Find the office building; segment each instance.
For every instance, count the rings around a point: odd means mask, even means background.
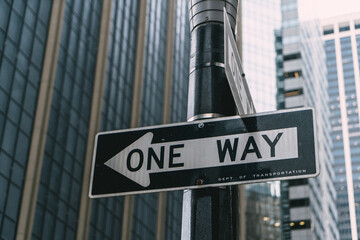
[[[180,239],[182,191],[90,200],[88,196],[90,172],[95,134],[100,131],[115,130],[173,122],[186,121],[187,82],[189,71],[190,36],[187,1],[177,0],[172,1],[160,0],[120,0],[104,1],[96,0],[20,1],[2,0],[0,4],[0,190],[0,239],[127,239],[155,239]],[[278,0],[265,3],[261,9],[263,18],[259,19],[259,4],[243,0],[244,67],[254,99],[258,111],[272,110],[275,106],[264,99],[263,83],[269,84],[265,91],[268,96],[275,92],[271,80],[274,73],[274,65],[264,65],[273,61],[273,51],[265,48],[257,50],[264,45],[263,38],[268,45],[272,40],[272,28],[257,29],[275,19],[272,25],[278,21]],[[262,237],[276,228],[273,239],[277,239],[279,225],[277,211],[274,204],[279,200],[272,190],[272,183],[248,186],[248,202],[255,203],[265,211],[255,213],[254,221],[262,220]],[[261,19],[261,26],[254,23]]]
[[[335,182],[337,197],[338,226],[341,240],[358,239],[360,228],[360,150],[359,146],[360,140],[360,124],[359,120],[360,88],[359,66],[360,58],[360,12],[352,14],[322,20],[322,35],[326,56],[327,73],[331,127],[331,138],[333,142],[332,151],[334,158],[334,162],[333,167],[336,175]]]
[[[181,227],[181,210],[182,192],[178,192],[98,199],[88,199],[89,181],[94,139],[96,132],[173,122],[186,120],[187,81],[189,70],[189,31],[187,2],[159,0],[137,1],[130,0],[110,1],[91,0],[81,1],[66,0],[52,1],[15,1],[5,0],[0,2],[0,187],[0,239],[145,239],[179,239]]]
[[[276,73],[276,67],[274,61],[276,54],[274,50],[274,30],[279,28],[281,23],[280,4],[280,0],[263,1],[259,0],[242,0],[242,62],[244,70],[254,103],[257,112],[273,111],[276,110],[276,102],[274,97],[276,93],[276,83],[275,79]]]
[[[275,39],[273,30],[279,28],[281,23],[280,4],[280,0],[263,1],[261,0],[242,0],[242,46],[241,50],[243,67],[255,107],[257,112],[274,111],[276,108],[275,93],[276,95],[276,65],[274,61],[276,54],[274,44]],[[251,240],[273,240],[280,239],[281,228],[280,223],[280,202],[279,182],[269,182],[268,183],[252,184],[245,185],[246,205],[246,239]]]
[[[340,239],[336,226],[337,218],[335,207],[336,192],[333,184],[334,176],[332,167],[333,157],[331,153],[330,122],[330,111],[328,107],[328,101],[325,58],[321,37],[320,25],[318,21],[301,21],[297,0],[281,0],[282,24],[281,31],[276,32],[276,47],[278,55],[276,59],[278,68],[277,81],[278,92],[277,97],[277,108],[293,108],[306,106],[315,108],[315,133],[317,141],[317,159],[321,173],[318,177],[310,179],[303,179],[281,182],[282,201],[281,199],[283,239]]]

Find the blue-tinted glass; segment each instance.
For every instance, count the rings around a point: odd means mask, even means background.
[[[65,239],[75,239],[75,231],[69,228],[67,228],[66,235]]]
[[[42,239],[53,239],[53,230],[52,232],[54,225],[54,220],[53,216],[49,212],[45,212],[44,224],[43,229],[42,235]]]
[[[64,223],[58,220],[57,219],[56,223],[54,235],[54,240],[56,239],[57,240],[62,240],[66,238],[64,238],[65,236],[65,227]]]
[[[19,132],[16,145],[15,159],[24,167],[26,166],[26,162],[28,154],[29,145],[27,144],[30,140],[29,136],[21,132]],[[19,185],[21,185],[20,182]],[[23,115],[25,115],[24,113]]]
[[[2,89],[0,87],[0,112],[2,112],[4,114],[7,110],[8,103],[9,99],[9,97],[6,92]],[[4,126],[0,125],[0,129],[3,129],[3,127]],[[0,135],[1,137],[1,133]]]
[[[25,92],[24,107],[25,110],[32,115],[33,115],[35,111],[35,107],[36,101],[35,101],[37,94],[37,89],[35,89],[32,85],[28,84],[27,84]]]
[[[14,101],[10,101],[9,104],[8,109],[8,113],[9,119],[11,119],[17,126],[19,123],[20,119],[21,109],[19,105],[19,104]]]
[[[20,194],[20,189],[16,186],[12,184],[11,183],[8,192],[8,197],[10,200],[11,201],[7,201],[5,214],[11,219],[14,221],[16,220],[19,209],[18,205],[19,205],[21,193]]]
[[[22,1],[14,1],[13,4],[13,9],[20,15],[24,14],[23,13],[25,8],[26,2]]]
[[[0,87],[2,87],[5,91],[5,92],[9,93],[10,91],[11,86],[14,72],[14,65],[10,63],[7,59],[8,58],[3,58],[2,61],[0,69]]]
[[[10,38],[17,44],[20,38],[21,28],[22,24],[22,20],[20,16],[21,15],[19,15],[13,11],[11,15],[9,24],[8,33]]]
[[[28,74],[28,78],[31,83],[35,86],[38,86],[40,81],[40,73],[39,69],[38,69],[32,64],[31,63],[29,69]]]
[[[45,23],[48,21],[51,11],[52,1],[51,1],[42,0],[40,5],[39,3],[40,10],[39,8],[39,16],[42,22]],[[36,9],[34,4],[34,10]]]
[[[177,0],[175,5],[176,19],[174,24],[175,29],[175,33],[173,61],[173,71],[172,96],[171,119],[172,122],[186,121],[187,101],[188,77],[189,73],[190,45],[190,28],[188,22],[188,3],[180,0]]]
[[[13,123],[8,120],[7,120],[5,124],[4,132],[2,142],[2,149],[6,151],[10,156],[13,156],[15,147],[16,139],[16,133],[17,129],[14,123]]]
[[[3,229],[4,229],[1,233],[1,239],[15,239],[15,231],[16,226],[14,221],[10,220],[10,219],[5,217],[3,221],[2,228]]]
[[[88,131],[91,102],[91,98],[93,90],[94,71],[96,63],[97,47],[99,35],[99,23],[94,27],[91,22],[81,23],[83,13],[93,17],[88,21],[100,22],[102,4],[97,8],[83,8],[83,5],[97,1],[103,3],[99,0],[81,1],[66,1],[65,9],[61,33],[61,38],[58,62],[55,80],[55,85],[51,107],[48,135],[45,151],[46,156],[44,160],[40,183],[48,187],[39,189],[39,196],[45,196],[48,200],[45,208],[41,208],[41,202],[37,204],[36,211],[43,211],[51,221],[51,225],[45,225],[46,217],[34,223],[34,229],[33,236],[36,235],[36,229],[40,229],[44,235],[49,236],[53,239],[57,232],[61,231],[60,239],[75,239],[81,191],[81,185]],[[84,47],[82,58],[87,60],[88,67],[78,63],[79,45]],[[42,25],[37,31],[37,37],[44,33]],[[40,11],[47,8],[47,4],[39,5]],[[80,34],[86,32],[87,38],[80,39]],[[74,174],[74,166],[76,166],[76,178]],[[40,18],[47,17],[45,12]],[[73,11],[77,9],[82,11]],[[51,170],[51,174],[47,173]]]
[[[32,53],[31,59],[35,64],[35,65],[40,68],[43,67],[40,65],[41,61],[42,57],[43,59],[43,54],[45,49],[43,47],[44,44],[39,39],[35,37],[34,39]],[[35,63],[39,63],[40,64],[37,64]]]
[[[10,12],[10,4],[8,2],[4,1],[0,1],[0,29],[1,29],[5,30],[9,19],[8,19]]]
[[[136,55],[136,49],[127,37],[131,31],[136,35],[137,29],[138,9],[139,1],[131,1],[126,8],[124,0],[118,1],[112,0],[112,10],[108,54],[108,60],[107,64],[106,77],[102,115],[101,125],[103,130],[111,130],[128,128],[130,124],[130,111],[124,112],[125,106],[130,106],[132,105],[133,77],[125,78],[125,72],[134,72],[134,62],[128,60]],[[121,234],[121,227],[113,222],[117,222],[121,224],[123,200],[122,196],[114,199],[118,208],[112,209],[110,201],[103,199],[97,199],[93,201],[91,221],[90,239],[117,239]],[[119,59],[122,52],[121,46],[125,47],[126,54],[123,58]],[[96,222],[100,219],[104,219],[113,223],[104,225],[105,221]],[[135,14],[130,15],[125,13],[131,11]]]
[[[36,18],[36,14],[33,10],[32,8],[28,7],[27,9],[26,7],[25,14],[24,22],[27,24],[23,26],[23,33],[22,38],[24,38],[24,29],[25,29],[29,28],[26,26],[35,26]]]
[[[13,183],[14,183],[18,186],[21,186],[23,181],[24,177],[25,170],[24,167],[19,165],[20,164],[14,163],[12,167],[11,179]],[[17,199],[10,196],[8,196],[12,199]],[[12,218],[15,219],[15,218],[16,217]]]
[[[46,27],[44,25],[40,24],[39,23],[36,27],[36,33],[37,37],[41,38],[42,39],[46,37],[47,31]]]
[[[4,207],[8,190],[8,180],[5,178],[0,174],[0,187],[2,190],[0,192],[0,212],[4,212]],[[5,162],[6,160],[7,159],[0,161],[0,167],[2,167],[2,162]],[[0,157],[2,157],[1,154]]]
[[[17,59],[18,69],[23,75],[26,75],[28,70],[29,66],[30,59],[21,52],[20,51],[17,55]]]
[[[3,113],[0,111],[0,140],[2,135],[4,124],[5,118]],[[1,97],[0,100],[1,102]],[[1,95],[1,91],[0,93]]]

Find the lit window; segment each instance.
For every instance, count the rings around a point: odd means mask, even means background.
[[[304,221],[300,221],[299,224],[301,226],[305,225],[305,222]]]
[[[275,227],[279,227],[280,225],[279,221],[278,223],[277,221],[274,225]]]
[[[300,95],[300,91],[298,90],[294,91],[287,92],[285,93],[285,97],[290,97]]]
[[[293,223],[292,221],[289,225],[292,227],[295,225],[294,221]]]

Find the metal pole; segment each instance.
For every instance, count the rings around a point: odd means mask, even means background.
[[[236,107],[226,77],[224,67],[224,29],[223,8],[225,7],[228,13],[232,29],[235,29],[238,0],[215,0],[210,1],[204,0],[189,0],[189,15],[191,31],[191,52],[189,82],[188,101],[188,121],[225,116],[236,115]],[[234,240],[238,239],[238,186],[233,187],[213,188],[206,188],[194,190],[185,190],[183,200],[182,233],[182,239],[203,240]]]

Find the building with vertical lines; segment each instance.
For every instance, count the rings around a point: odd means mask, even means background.
[[[0,5],[0,239],[79,239],[180,239],[181,231],[182,191],[107,198],[91,200],[88,196],[90,174],[95,134],[101,131],[116,130],[174,122],[186,121],[190,42],[188,11],[188,1],[182,0],[55,0],[35,0],[23,1],[1,0]],[[272,240],[278,237],[278,217],[273,209],[278,198],[271,193],[269,185],[251,185],[248,190],[248,200],[257,200],[256,205],[264,211],[247,212],[254,222],[261,221],[262,237],[276,229]],[[256,95],[263,105],[258,105],[260,111],[271,108],[264,99],[259,99],[263,94],[261,79],[255,74],[260,66],[255,57],[266,51],[269,59],[273,57],[268,49],[257,53],[258,46],[264,46],[260,40],[256,45],[252,44],[254,38],[263,39],[251,28],[255,26],[244,22],[247,27],[243,33],[244,44],[245,70],[255,89]],[[250,21],[257,18],[256,5],[244,0],[243,16]],[[261,9],[270,14],[260,20],[263,25],[277,15],[277,5],[269,4]],[[263,72],[269,80],[273,66],[268,66]],[[273,90],[267,88],[267,96],[271,95]],[[267,29],[267,38],[273,29]],[[248,226],[256,226],[248,221]]]
[[[360,147],[360,117],[359,113],[360,97],[360,78],[359,74],[360,68],[360,13],[355,13],[349,15],[326,19],[321,22],[322,28],[322,35],[326,56],[327,73],[329,100],[329,107],[331,114],[330,118],[331,124],[331,138],[333,142],[332,151],[334,158],[335,183],[337,196],[337,210],[339,219],[338,224],[341,240],[357,239],[360,231]]]
[[[274,34],[274,30],[280,27],[281,23],[280,0],[242,0],[242,37],[242,59],[241,59],[254,104],[257,112],[272,111],[276,110],[276,64],[274,60],[276,56],[274,43],[275,39]],[[281,228],[280,223],[280,193],[278,189],[279,183],[275,182],[266,182],[268,183],[249,184],[245,186],[246,204],[246,239],[251,240],[274,239],[280,239]]]
[[[146,239],[180,239],[182,202],[182,192],[174,192],[90,200],[88,196],[90,171],[95,133],[101,131],[121,129],[180,121],[186,121],[187,91],[187,81],[189,70],[189,30],[187,1],[150,0],[146,1],[135,0],[103,1],[98,0],[18,1],[5,0],[0,2],[0,239]]]
[[[295,108],[304,106],[313,107],[315,111],[315,119],[314,123],[317,149],[317,159],[321,173],[317,178],[281,181],[282,239],[286,240],[309,239],[328,239],[334,240],[339,239],[339,234],[337,229],[336,192],[334,185],[334,173],[332,166],[334,160],[331,150],[332,143],[330,135],[331,128],[330,123],[330,111],[328,107],[329,97],[327,92],[326,67],[320,23],[316,20],[304,21],[300,18],[301,14],[297,0],[281,0],[282,20],[281,30],[275,32],[276,38],[277,59],[277,105],[279,109],[286,108]]]

